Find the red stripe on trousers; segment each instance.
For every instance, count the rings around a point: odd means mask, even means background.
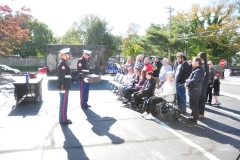
[[[82,108],[83,100],[83,96],[82,98],[83,94],[82,82],[80,82],[80,102],[81,100],[80,104]]]
[[[66,102],[66,90],[64,90],[64,99],[62,107],[62,118],[63,122],[67,121],[65,119],[64,110],[65,112]]]

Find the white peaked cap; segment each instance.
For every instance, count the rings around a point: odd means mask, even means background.
[[[84,50],[82,51],[90,56],[92,52],[93,51],[86,50]]]
[[[65,53],[72,54],[70,52],[70,48],[65,48],[61,50],[60,49],[59,53]]]

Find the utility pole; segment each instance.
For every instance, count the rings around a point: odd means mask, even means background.
[[[170,42],[171,34],[171,12],[175,11],[174,10],[174,8],[168,7],[169,8],[166,7],[164,8],[169,10],[169,33],[168,34],[169,40]],[[170,49],[168,46],[168,60],[171,61],[170,58]]]

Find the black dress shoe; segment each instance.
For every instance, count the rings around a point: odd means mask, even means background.
[[[83,106],[80,108],[84,109],[88,109],[88,106]]]
[[[90,106],[92,105],[87,105],[88,108],[92,107]]]
[[[72,121],[70,120],[65,121],[67,122],[59,122],[62,124],[72,124]]]

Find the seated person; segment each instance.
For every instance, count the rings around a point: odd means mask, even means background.
[[[126,97],[126,100],[121,103],[126,104],[130,104],[131,99],[131,95],[135,92],[139,91],[143,86],[145,81],[146,81],[146,71],[143,70],[141,73],[141,75],[140,79],[138,83],[136,83],[134,88],[130,88],[126,89],[124,96],[125,99]]]
[[[122,92],[124,96],[125,94],[127,89],[134,88],[135,87],[135,83],[136,84],[139,82],[140,78],[140,70],[138,69],[134,69],[134,72],[135,74],[132,81],[131,80],[131,84],[130,82],[127,86],[122,87]],[[123,96],[122,99],[125,100],[127,99]]]
[[[147,72],[146,77],[147,79],[144,84],[142,88],[138,91],[133,93],[133,96],[135,100],[136,107],[139,108],[139,105],[142,104],[143,104],[143,102],[142,98],[145,97],[149,98],[153,95],[152,94],[154,91],[156,84],[155,79],[152,78],[153,74],[153,72]]]
[[[118,100],[122,99],[123,95],[122,89],[124,88],[122,87],[131,86],[132,86],[132,82],[134,79],[135,74],[132,67],[129,67],[128,70],[128,74],[124,77],[123,84],[118,87],[119,93],[119,95]]]
[[[156,104],[163,102],[164,100],[169,101],[174,101],[174,94],[176,94],[176,85],[174,79],[174,73],[171,71],[166,73],[166,80],[162,87],[156,91],[154,96],[148,99],[147,106],[145,109],[145,112],[141,115],[147,119],[153,119],[156,117],[152,116],[155,114],[156,108]]]

